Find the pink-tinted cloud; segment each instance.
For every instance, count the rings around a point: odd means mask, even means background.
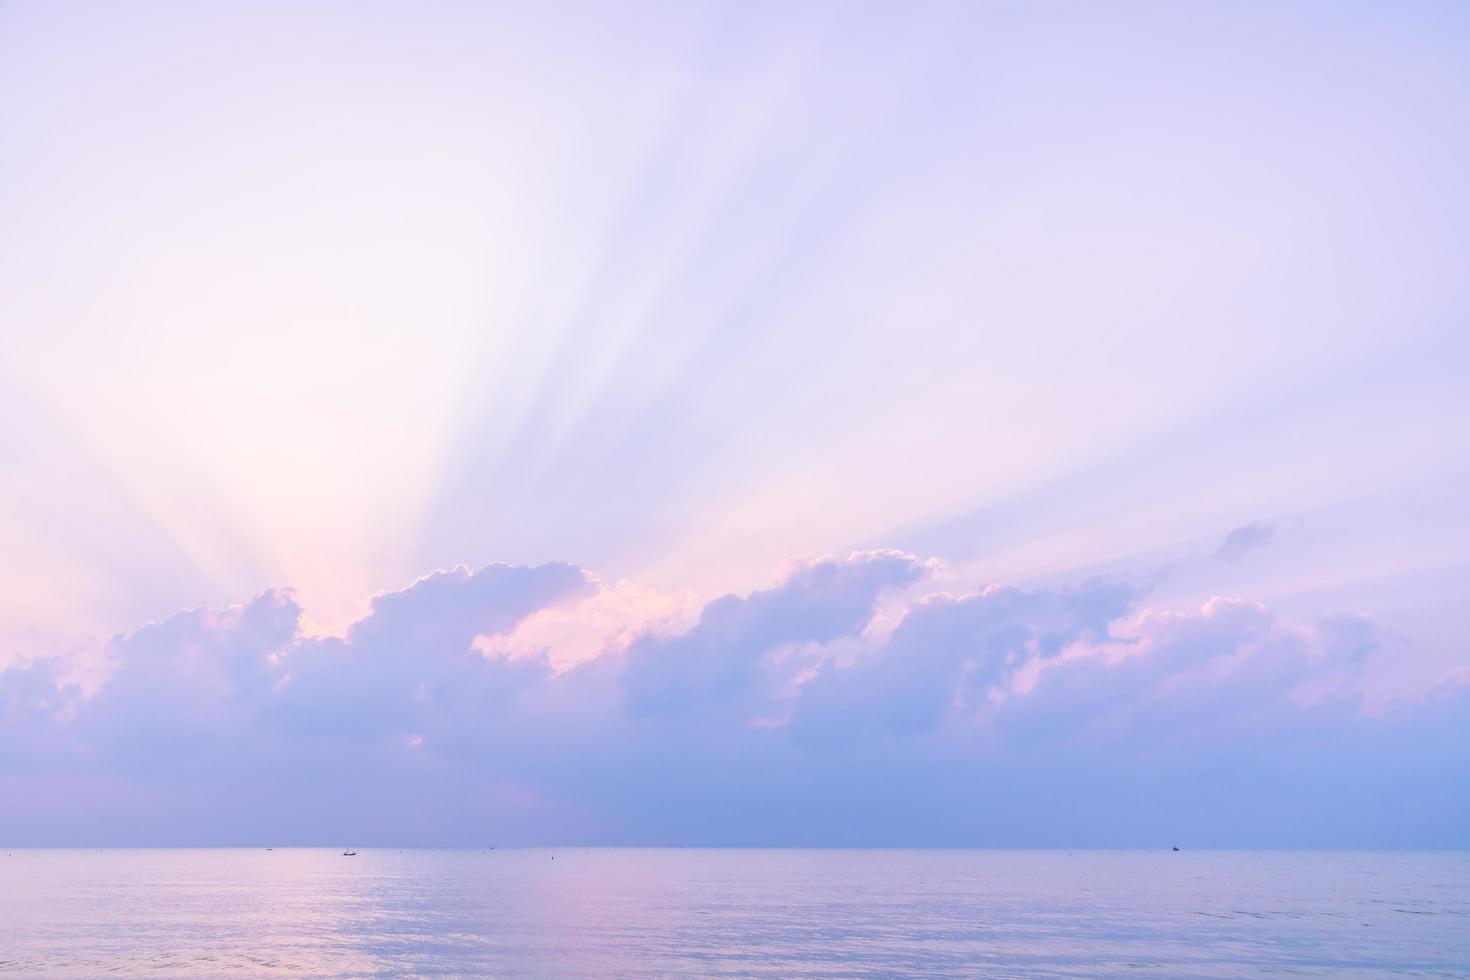
[[[938,595],[913,603],[893,631],[866,631],[877,610],[924,577],[925,563],[891,551],[797,562],[773,588],[711,600],[687,629],[650,632],[558,671],[547,653],[498,651],[483,638],[510,636],[548,610],[576,611],[597,595],[595,583],[573,565],[505,566],[437,573],[373,601],[370,614],[341,637],[307,636],[290,592],[270,591],[244,606],[183,612],[113,641],[111,675],[92,696],[66,683],[60,661],[39,661],[0,672],[0,777],[30,803],[0,811],[0,833],[17,842],[312,842],[338,839],[433,843],[592,841],[642,843],[1140,844],[1166,836],[1214,844],[1464,844],[1470,751],[1470,686],[1453,678],[1421,700],[1372,717],[1360,710],[1359,675],[1378,647],[1373,624],[1355,617],[1293,623],[1250,601],[1218,598],[1197,609],[1147,609],[1127,586],[1097,581],[1048,591],[995,585],[961,597]],[[77,798],[90,800],[88,821],[67,810]],[[1390,794],[1400,807],[1353,805]]]

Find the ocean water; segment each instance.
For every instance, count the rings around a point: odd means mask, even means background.
[[[18,850],[0,853],[0,974],[32,976],[405,975],[585,976],[988,976],[999,977],[1470,976],[1470,852],[1003,851],[602,849],[399,850],[362,848],[355,858],[330,849]]]

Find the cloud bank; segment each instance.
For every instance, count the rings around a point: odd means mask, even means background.
[[[11,844],[418,844],[621,843],[625,844],[1467,846],[1470,833],[1470,675],[1460,674],[1414,702],[1366,713],[1360,683],[1367,659],[1382,655],[1373,623],[1356,617],[1289,623],[1252,601],[1217,597],[1198,609],[1154,609],[1130,586],[1102,580],[1042,591],[994,585],[968,595],[923,594],[930,566],[897,551],[800,561],[772,588],[711,600],[686,622],[626,583],[606,588],[572,565],[457,567],[374,599],[369,614],[340,637],[310,635],[290,590],[268,591],[242,607],[191,609],[112,641],[107,679],[90,692],[71,682],[61,659],[37,659],[0,671],[0,839]],[[878,622],[884,603],[902,605],[896,625]],[[554,645],[568,637],[585,653],[560,657]]]

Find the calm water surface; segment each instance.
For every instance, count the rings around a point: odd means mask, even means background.
[[[558,849],[542,850],[363,850],[351,859],[331,850],[14,850],[0,857],[0,974],[45,976],[147,973],[155,975],[848,976],[1334,976],[1470,976],[1470,852],[1112,852]]]

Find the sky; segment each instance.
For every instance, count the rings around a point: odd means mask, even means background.
[[[553,843],[1049,846],[1470,846],[1470,277],[1469,9],[1459,4],[98,3],[2,1],[0,31],[0,841],[18,844]]]

